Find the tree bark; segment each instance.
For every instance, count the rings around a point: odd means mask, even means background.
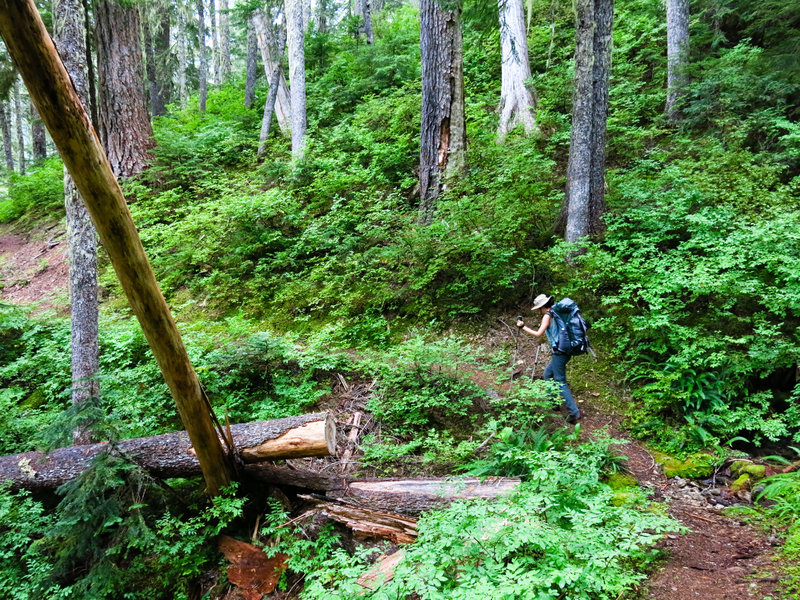
[[[252,15],[247,22],[247,50],[246,73],[245,91],[244,104],[247,109],[251,108],[255,98],[255,92],[257,76],[258,60],[258,40],[253,21]]]
[[[613,0],[595,0],[595,18],[596,24],[593,43],[594,54],[593,77],[593,93],[591,155],[589,216],[589,225],[588,234],[597,236],[604,231],[606,154],[607,136],[607,123],[609,103],[609,84],[611,68],[612,50]]]
[[[46,125],[89,210],[108,255],[174,398],[181,418],[196,451],[209,493],[215,496],[231,480],[232,466],[223,450],[212,420],[211,409],[192,366],[177,328],[158,286],[119,185],[96,134],[32,0],[0,0],[0,34]]]
[[[188,96],[187,85],[188,55],[187,40],[186,38],[188,34],[187,27],[187,17],[185,7],[179,7],[178,11],[177,22],[178,31],[176,36],[178,41],[178,87],[179,103],[182,108],[185,107]]]
[[[205,23],[204,0],[197,0],[196,4],[198,16],[198,37],[199,69],[198,75],[199,83],[199,108],[200,112],[205,112],[206,108],[207,98],[208,70],[207,48],[205,42],[206,34]]]
[[[220,0],[219,15],[219,30],[220,52],[220,68],[221,82],[227,81],[231,75],[231,57],[230,20],[228,0]]]
[[[674,124],[680,120],[679,100],[685,92],[688,81],[686,70],[688,64],[689,44],[689,0],[667,0],[666,4],[667,32],[667,94],[665,112],[667,119]]]
[[[367,43],[372,45],[374,42],[374,38],[372,26],[371,11],[371,0],[357,0],[357,5],[358,15],[361,19],[361,24],[359,30],[359,34],[363,34]]]
[[[46,130],[32,101],[29,105],[30,115],[32,145],[33,159],[37,161],[45,159],[47,154],[46,139]]]
[[[529,135],[536,131],[536,96],[534,87],[526,82],[531,78],[524,9],[522,0],[499,0],[501,55],[502,59],[501,78],[500,120],[497,133],[498,141],[502,142],[509,131],[519,124],[523,125],[526,135]]]
[[[167,114],[166,105],[170,102],[171,71],[169,57],[170,23],[169,12],[165,11],[155,23],[147,17],[144,27],[145,41],[146,71],[149,91],[150,111],[153,116],[162,116]]]
[[[125,440],[113,445],[103,443],[57,449],[47,454],[40,452],[30,452],[0,457],[0,481],[12,481],[12,487],[34,490],[53,489],[74,478],[90,466],[93,459],[102,453],[114,450],[159,478],[196,476],[201,474],[200,464],[188,434],[184,431],[155,436]],[[232,425],[231,432],[235,448],[245,463],[305,456],[325,456],[335,451],[335,426],[331,417],[323,412],[274,420]],[[268,452],[264,452],[265,447],[271,448]]]
[[[263,114],[257,157],[261,158],[265,152],[266,148],[266,143],[268,139],[271,127],[271,118],[275,109],[281,82],[286,83],[282,78],[282,70],[280,61],[276,61],[273,71],[269,79],[269,89]],[[276,43],[276,56],[282,57],[286,43],[286,29],[282,28],[277,34],[279,38]]]
[[[418,535],[416,519],[407,516],[375,510],[371,508],[354,506],[338,502],[332,502],[306,495],[300,495],[299,498],[314,505],[314,509],[310,512],[319,514],[332,520],[343,524],[362,537],[378,537],[389,540],[396,544],[403,544],[412,543]]]
[[[286,42],[280,43],[287,38],[286,28],[275,24],[274,19],[270,19],[263,11],[259,10],[253,13],[253,22],[257,35],[258,45],[260,49],[265,72],[270,86],[270,93],[275,93],[274,110],[277,122],[282,134],[286,136],[291,135],[291,100],[288,86],[281,65],[281,61],[284,53],[282,49]],[[271,117],[271,112],[267,114],[265,104],[265,118],[262,122],[262,138],[270,125],[264,121]],[[278,86],[273,86],[273,76],[276,71],[278,75]]]
[[[466,133],[465,122],[461,12],[460,6],[445,11],[435,0],[421,0],[421,41],[422,86],[421,142],[420,157],[420,196],[419,223],[428,224],[432,221],[437,199],[443,188],[445,179],[452,176],[464,166]]]
[[[86,206],[66,167],[64,173],[64,187],[69,261],[71,332],[72,403],[76,406],[82,405],[90,398],[99,396],[100,391],[97,373],[99,366],[99,309],[97,287],[97,245],[96,232]],[[53,4],[53,20],[54,40],[65,68],[68,72],[78,98],[86,106],[89,102],[85,22],[81,0],[55,0]],[[79,426],[73,433],[73,443],[77,445],[91,443],[91,432],[84,426]]]
[[[141,173],[147,165],[149,149],[153,146],[153,136],[144,91],[144,80],[140,24],[138,7],[123,0],[100,0],[95,6],[96,37],[99,89],[99,124],[101,139],[115,175],[124,178]]]
[[[14,164],[12,140],[9,122],[9,116],[6,102],[0,101],[0,130],[2,130],[4,151],[6,167],[10,172],[14,172]]]
[[[589,230],[589,214],[593,104],[594,33],[595,29],[594,0],[576,0],[576,40],[571,139],[567,175],[567,217],[565,239],[570,242],[574,242],[586,236]]]
[[[87,109],[94,127],[98,128],[98,108],[97,91],[95,83],[96,78],[95,73],[92,49],[92,29],[91,25],[89,0],[82,0],[85,27],[84,28],[85,41],[86,65],[88,80],[88,98],[89,103]]]
[[[307,123],[306,118],[306,84],[304,42],[305,36],[303,7],[302,0],[286,0],[287,37],[291,107],[291,119],[292,161],[296,162],[302,159],[305,152],[305,140]]]
[[[446,506],[459,499],[491,499],[513,491],[520,485],[520,480],[512,478],[489,478],[482,480],[477,478],[451,479],[387,479],[367,481],[350,480],[345,488],[330,491],[327,495],[354,505],[368,507],[373,510],[397,513],[405,515],[416,515],[425,511]]]
[[[18,81],[15,77],[13,88],[13,92],[15,119],[19,157],[19,171],[24,176],[26,168],[25,145],[23,123],[23,113]]]

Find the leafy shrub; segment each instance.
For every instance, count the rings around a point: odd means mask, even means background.
[[[0,195],[0,223],[8,223],[18,219],[29,211],[39,216],[45,216],[52,217],[53,212],[57,214],[63,211],[64,203],[63,163],[57,155],[49,158],[38,164],[31,165],[25,175],[12,174],[6,196]]]

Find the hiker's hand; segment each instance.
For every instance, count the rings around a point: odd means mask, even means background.
[[[518,319],[516,323],[516,325],[519,329],[520,328],[524,327],[525,324],[523,320],[519,319]]]

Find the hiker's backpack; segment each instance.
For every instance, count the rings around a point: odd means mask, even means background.
[[[579,310],[577,303],[567,297],[552,305],[552,310],[556,317],[556,322],[558,326],[558,341],[554,349],[571,356],[585,353],[591,350],[587,334],[588,327]]]

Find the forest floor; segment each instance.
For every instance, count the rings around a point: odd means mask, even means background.
[[[571,367],[569,373],[572,388],[583,414],[581,429],[586,437],[605,430],[614,438],[626,441],[614,447],[618,453],[627,457],[625,466],[641,485],[652,490],[654,500],[667,503],[669,513],[688,529],[688,533],[670,535],[659,544],[666,554],[659,569],[650,576],[640,591],[642,597],[657,600],[686,600],[693,597],[711,600],[780,599],[779,580],[774,559],[780,540],[773,534],[760,530],[737,517],[724,514],[720,507],[709,502],[710,495],[696,483],[665,477],[652,455],[643,445],[631,439],[622,426],[623,418],[597,393],[584,386]],[[64,231],[53,228],[27,237],[0,226],[0,301],[20,305],[35,305],[39,311],[53,309],[64,314],[68,288],[68,275]],[[519,366],[529,373],[534,361],[537,341],[528,336],[518,341],[515,353]],[[508,343],[512,330],[499,326],[487,332],[483,342],[490,346]],[[542,352],[536,365],[539,375],[546,363],[546,352]],[[342,397],[339,408],[347,410],[347,399]],[[357,390],[349,389],[343,391],[351,399]],[[507,316],[506,321],[513,323],[514,316]],[[724,489],[717,493],[731,497]],[[369,391],[360,389],[359,396]]]

